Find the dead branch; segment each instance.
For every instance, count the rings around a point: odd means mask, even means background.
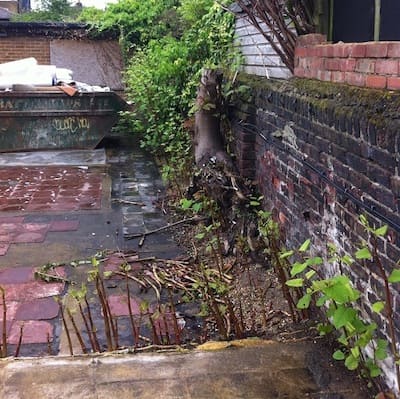
[[[315,25],[313,19],[313,4],[312,0],[289,0],[291,1],[275,0],[262,1],[256,0],[237,0],[237,3],[248,20],[265,38],[287,67],[293,74],[294,70],[294,61],[295,47],[297,36],[315,32]]]
[[[203,217],[195,216],[193,217],[184,219],[167,225],[147,232],[139,233],[125,236],[125,239],[129,240],[132,239],[143,237],[163,231],[177,226],[183,224],[198,222],[205,220],[205,218]]]

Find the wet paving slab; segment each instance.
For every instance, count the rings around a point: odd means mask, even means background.
[[[163,213],[155,206],[164,188],[157,168],[149,156],[138,149],[136,143],[123,138],[94,151],[66,151],[2,154],[0,164],[0,264],[0,287],[4,288],[7,314],[5,323],[3,312],[0,308],[0,329],[6,328],[9,355],[36,356],[59,353],[62,345],[63,328],[59,304],[72,284],[87,283],[87,273],[91,265],[72,267],[71,263],[89,259],[98,253],[133,252],[142,257],[150,256],[170,258],[177,256],[180,252],[172,238],[166,233],[144,240],[126,238],[131,234],[143,233],[167,223]],[[121,283],[117,279],[107,283],[113,289],[108,300],[114,317],[120,317],[120,331],[127,330],[127,317],[126,294],[122,295],[118,287]],[[47,264],[61,265],[50,270],[59,279],[49,282],[42,281],[36,273]],[[96,305],[93,309],[95,318],[102,319],[101,309]],[[143,298],[133,297],[132,307],[136,310]],[[124,259],[110,260],[119,268]],[[111,266],[105,262],[105,270]],[[136,292],[138,287],[132,287],[132,291]],[[148,297],[149,303],[154,299]]]

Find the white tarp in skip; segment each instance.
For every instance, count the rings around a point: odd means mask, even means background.
[[[19,60],[0,64],[0,89],[10,89],[15,85],[19,84],[37,86],[51,86],[55,84],[57,80],[57,68],[53,65],[38,65],[36,58],[27,58]]]

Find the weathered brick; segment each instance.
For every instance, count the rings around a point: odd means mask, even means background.
[[[347,44],[339,43],[333,45],[333,56],[336,57],[345,58],[349,56],[351,46]]]
[[[361,173],[366,173],[368,167],[368,163],[367,160],[352,153],[347,153],[346,156],[347,164],[353,169]]]
[[[400,90],[400,77],[388,77],[387,80],[387,88],[390,90]]]
[[[383,58],[387,57],[388,53],[388,43],[386,42],[368,42],[370,43],[366,43],[366,57],[377,58]]]
[[[304,46],[317,45],[326,42],[326,35],[314,33],[312,34],[302,35],[297,37],[297,38],[296,46],[300,46],[298,47]]]
[[[305,72],[304,68],[298,67],[297,66],[294,70],[294,76],[301,78],[304,78],[305,76]]]
[[[386,169],[382,168],[379,166],[371,162],[368,163],[367,171],[367,175],[369,179],[373,182],[375,182],[389,189],[391,186],[391,172]]]
[[[329,44],[327,45],[323,45],[322,54],[323,57],[327,57],[329,58],[333,57],[334,48],[333,45]]]
[[[325,62],[325,68],[328,70],[333,70],[333,71],[342,69],[341,68],[341,63],[339,58],[333,58],[329,59],[326,59]]]
[[[354,70],[357,72],[368,73],[374,73],[375,71],[375,66],[376,60],[368,59],[360,59],[356,61],[356,65]]]
[[[339,83],[344,83],[345,81],[345,72],[339,71],[332,71],[332,73],[331,78],[332,82]]]
[[[397,75],[399,71],[399,62],[398,60],[390,59],[378,59],[377,61],[376,59],[375,71],[377,74],[388,75]]]
[[[372,75],[368,75],[366,76],[365,85],[367,87],[377,89],[382,89],[386,88],[387,82],[387,78],[384,76]]]
[[[400,43],[398,42],[391,42],[389,43],[388,44],[388,57],[391,58],[400,58]]]
[[[345,82],[351,85],[360,86],[360,87],[365,86],[365,75],[361,73],[351,72],[346,72],[345,77]]]
[[[295,49],[295,57],[302,57],[306,56],[306,48],[301,46],[297,46]]]
[[[353,58],[364,58],[366,55],[366,44],[351,44],[349,51],[349,56]]]
[[[330,71],[324,71],[318,70],[317,75],[317,79],[323,81],[331,81],[332,76],[332,72]]]

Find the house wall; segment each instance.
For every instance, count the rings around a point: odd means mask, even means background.
[[[314,251],[327,257],[327,243],[333,243],[342,253],[353,254],[359,243],[369,238],[359,221],[360,214],[366,214],[370,222],[378,226],[389,223],[391,228],[388,237],[379,241],[378,248],[387,272],[395,268],[400,257],[400,182],[398,158],[400,146],[400,121],[398,117],[400,94],[303,79],[297,79],[281,82],[249,76],[241,76],[239,82],[250,87],[251,98],[239,97],[232,115],[235,148],[238,165],[243,175],[255,179],[265,200],[265,206],[280,223],[288,248],[298,248],[307,238],[312,238]],[[378,322],[381,335],[388,338],[388,326],[385,318],[372,312],[371,304],[378,301],[384,290],[376,265],[367,264],[354,266],[348,271],[355,285],[362,294],[364,316]],[[383,365],[387,384],[394,386],[394,366],[389,361]],[[397,311],[395,315],[395,325],[400,339],[400,315]],[[395,310],[400,300],[400,294],[395,291]],[[326,274],[330,274],[334,269],[325,269]]]
[[[0,63],[7,62],[29,57],[33,57],[41,64],[47,65],[51,64],[61,68],[69,68],[74,72],[73,79],[92,85],[107,86],[116,91],[124,90],[122,79],[123,62],[121,50],[117,40],[99,39],[93,40],[88,38],[78,29],[72,30],[68,34],[68,29],[61,26],[57,31],[46,34],[46,30],[51,31],[52,27],[40,26],[40,32],[36,26],[19,24],[15,29],[10,22],[4,25],[0,24]]]
[[[236,20],[236,26],[235,30],[236,36],[236,46],[243,55],[243,60],[242,67],[244,72],[251,74],[273,78],[281,78],[285,79],[293,76],[285,66],[270,44],[258,30],[245,18],[240,13]]]
[[[339,83],[346,83],[354,86],[394,90],[400,90],[400,42],[376,42],[328,44],[324,35],[306,35],[298,38],[296,50],[294,75],[298,77],[315,79]]]
[[[0,63],[8,62],[24,58],[32,57],[36,58],[39,64],[50,64],[50,51],[49,40],[44,38],[29,38],[29,40],[25,37],[0,37]]]
[[[16,13],[18,13],[18,1],[14,1],[10,0],[8,1],[4,0],[2,1],[0,0],[0,7],[7,9],[11,12]]]

